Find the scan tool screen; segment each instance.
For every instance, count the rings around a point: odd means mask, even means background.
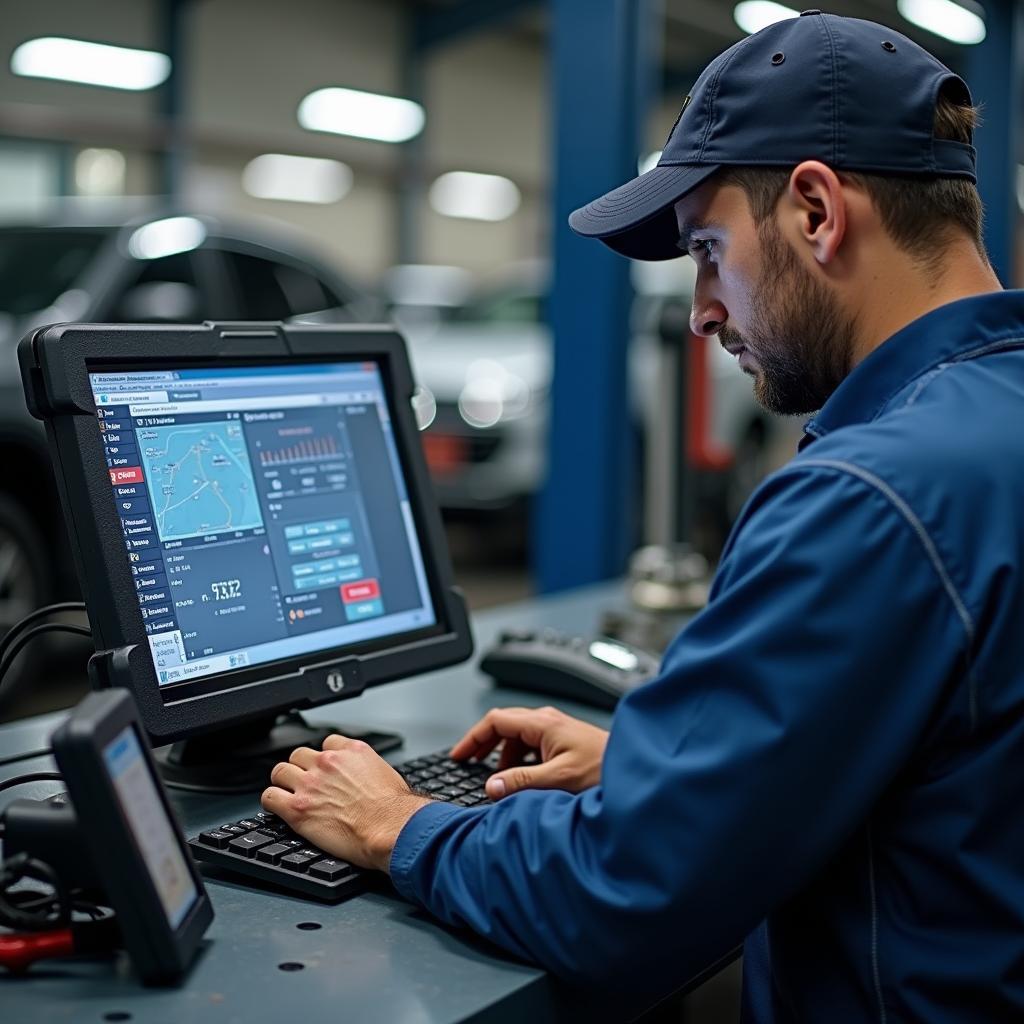
[[[394,438],[380,368],[375,362],[354,362],[90,374],[110,481],[156,675],[166,700],[209,691],[210,676],[428,628],[437,622]]]
[[[104,759],[123,811],[152,879],[172,929],[177,928],[198,896],[196,886],[189,871],[178,840],[157,793],[156,785],[144,758],[134,726],[128,726],[104,748]]]

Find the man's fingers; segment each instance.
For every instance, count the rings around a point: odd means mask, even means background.
[[[341,750],[352,744],[354,741],[348,737],[343,736],[339,734],[331,734],[324,739],[322,746],[322,750]]]
[[[290,763],[298,766],[303,769],[308,770],[314,766],[317,756],[317,752],[310,748],[306,747],[300,747],[293,750],[289,758]]]
[[[497,770],[502,771],[522,763],[527,752],[531,749],[521,739],[514,737],[505,740],[503,744]]]
[[[457,760],[474,756],[480,758],[490,752],[501,739],[517,738],[522,740],[527,747],[539,747],[544,728],[551,723],[544,709],[515,708],[491,709],[452,749],[450,756]]]
[[[487,780],[485,786],[487,794],[493,801],[524,789],[555,789],[564,788],[564,779],[562,773],[554,761],[535,765],[514,767],[491,775]]]
[[[297,765],[287,762],[278,762],[271,771],[270,779],[273,786],[294,792],[306,772]]]
[[[291,794],[280,787],[272,786],[264,790],[261,796],[261,805],[267,811],[280,817],[290,823],[290,808],[288,804],[288,798]]]

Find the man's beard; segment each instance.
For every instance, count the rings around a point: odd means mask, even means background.
[[[750,327],[744,336],[726,326],[718,334],[722,345],[747,346],[760,367],[754,382],[754,398],[770,412],[785,415],[807,414],[818,411],[850,371],[855,323],[843,315],[833,295],[804,268],[773,222],[769,221],[759,229],[762,267],[753,301]]]

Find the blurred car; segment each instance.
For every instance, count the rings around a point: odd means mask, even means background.
[[[425,452],[440,505],[448,510],[515,510],[540,487],[544,472],[547,420],[547,401],[551,375],[551,342],[543,307],[546,279],[541,265],[523,264],[502,275],[495,283],[471,291],[454,287],[445,287],[433,268],[421,268],[424,282],[434,277],[435,288],[391,290],[392,317],[406,337],[418,389],[414,402]],[[420,302],[411,301],[416,294],[424,295]],[[453,285],[459,277],[448,276]]]
[[[433,293],[450,297],[430,308],[425,297],[406,308],[392,296],[394,320],[404,329],[420,389],[416,404],[425,448],[442,508],[491,510],[515,507],[541,487],[545,473],[548,406],[552,368],[552,340],[545,309],[551,268],[541,261],[517,264],[476,290],[459,306],[449,290],[439,288]],[[717,454],[715,470],[705,469],[701,490],[713,507],[721,535],[759,479],[790,455],[792,431],[754,402],[750,381],[720,345],[708,343],[703,362],[707,400],[706,442]],[[636,422],[648,436],[656,427],[661,319],[668,303],[691,302],[695,271],[691,260],[676,260],[662,264],[633,264],[634,301],[629,352],[629,402]],[[413,289],[426,297],[428,289]]]
[[[210,217],[174,212],[132,218],[128,223],[110,214],[100,219],[73,211],[45,223],[0,225],[0,448],[4,469],[0,482],[0,635],[31,610],[58,597],[74,596],[78,589],[42,428],[26,409],[16,356],[17,341],[32,328],[48,323],[78,321],[139,322],[198,322],[208,320],[380,321],[381,305],[319,258],[280,233],[221,222]]]

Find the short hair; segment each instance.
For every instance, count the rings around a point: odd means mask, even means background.
[[[954,231],[961,230],[971,238],[980,254],[987,260],[983,239],[983,208],[976,185],[966,178],[940,178],[916,175],[884,175],[872,173],[837,171],[840,176],[868,193],[890,237],[916,261],[936,269]],[[724,168],[715,181],[738,186],[745,192],[755,221],[760,227],[774,210],[789,182],[791,170],[745,166]],[[934,118],[934,138],[970,144],[980,120],[979,110],[964,99],[962,88],[940,90]]]

